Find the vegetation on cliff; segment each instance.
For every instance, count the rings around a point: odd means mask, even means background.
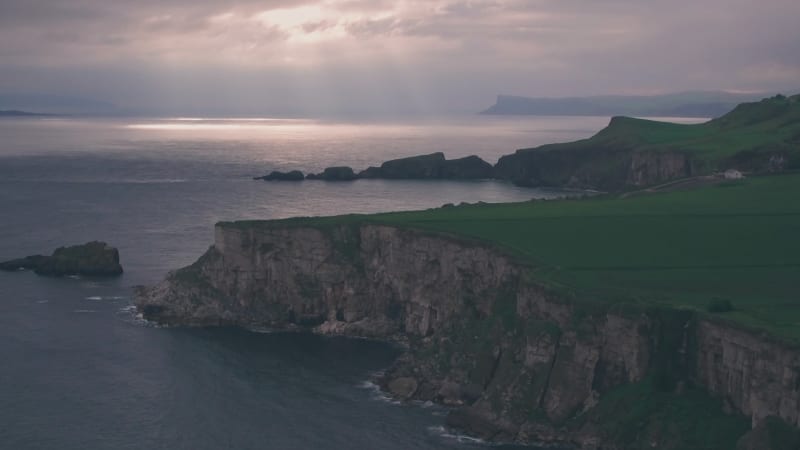
[[[678,124],[615,116],[607,127],[589,139],[569,143],[551,144],[529,149],[523,149],[501,158],[495,167],[495,177],[510,180],[522,185],[574,186],[610,190],[623,190],[631,187],[652,185],[671,180],[733,168],[749,172],[775,172],[800,168],[800,94],[792,97],[778,96],[755,103],[743,103],[726,115],[702,124]]]
[[[800,205],[795,198],[800,189],[800,173],[716,181],[693,191],[671,187],[621,195],[495,205],[479,204],[411,212],[218,224],[215,246],[199,262],[140,294],[136,303],[149,319],[178,324],[263,324],[337,334],[402,340],[410,348],[379,380],[384,388],[405,400],[435,401],[454,406],[447,424],[488,440],[561,444],[590,449],[669,448],[754,448],[765,439],[793,444],[797,436],[800,364],[796,279],[800,279]],[[684,126],[619,118],[593,140],[607,143],[609,154],[587,144],[577,153],[551,151],[556,165],[588,160],[589,181],[640,184],[697,173],[723,163],[758,172],[785,171],[797,165],[797,98],[774,98],[755,105],[743,105],[724,117],[704,125]],[[441,155],[399,162],[403,173],[431,174]],[[691,156],[674,146],[694,145]]]
[[[379,167],[370,167],[357,173],[347,166],[331,167],[319,174],[312,174],[307,178],[334,181],[348,181],[360,178],[407,179],[479,179],[492,178],[511,181],[522,186],[548,186],[621,191],[656,185],[670,181],[734,169],[749,173],[776,173],[800,168],[800,94],[792,97],[778,96],[753,103],[741,104],[724,116],[702,124],[679,124],[624,117],[614,117],[608,126],[590,138],[574,142],[544,145],[540,147],[520,150],[502,157],[494,167],[476,156],[449,160],[440,152],[386,161]],[[303,180],[302,172],[295,171],[288,173],[275,172],[256,179],[274,180]]]
[[[800,205],[793,199],[800,188],[800,173],[744,178],[694,190],[493,205],[479,204],[412,212],[218,224],[216,243],[206,256],[224,256],[198,262],[189,274],[180,271],[139,297],[136,304],[151,318],[165,323],[266,325],[311,328],[323,333],[402,339],[410,348],[379,380],[383,387],[406,400],[435,401],[456,407],[446,419],[451,426],[488,440],[560,443],[582,448],[627,449],[632,448],[726,448],[758,441],[761,432],[782,440],[794,438],[800,362],[797,327],[796,280],[800,278]],[[750,423],[761,426],[769,416],[780,417],[777,427],[748,429]]]

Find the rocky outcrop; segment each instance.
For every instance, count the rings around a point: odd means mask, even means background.
[[[311,330],[325,334],[380,338],[403,343],[408,349],[378,381],[384,389],[401,399],[434,401],[453,406],[447,424],[488,440],[551,444],[584,449],[619,449],[653,443],[660,448],[686,449],[683,428],[695,424],[681,415],[673,424],[675,401],[692,411],[706,389],[726,404],[727,409],[757,425],[773,415],[792,425],[798,424],[798,349],[750,332],[701,318],[692,311],[586,304],[537,282],[530,267],[480,243],[376,224],[312,225],[292,221],[223,223],[216,226],[214,245],[192,266],[173,272],[159,285],[138,290],[135,304],[147,319],[174,325],[236,325]],[[701,414],[720,415],[723,421],[747,427],[745,419],[725,419],[720,406]],[[736,427],[723,429],[733,441],[746,431]],[[626,401],[625,388],[639,394]]]
[[[327,167],[322,173],[316,174],[310,174],[305,178],[312,180],[337,181],[351,181],[358,178],[351,167],[344,166],[339,166],[335,167]]]
[[[599,146],[588,148],[565,149],[557,145],[552,148],[521,150],[512,155],[503,156],[495,167],[495,177],[503,179],[507,179],[521,186],[545,186],[616,191],[654,185],[671,180],[689,177],[695,174],[694,164],[688,155],[680,152],[645,152],[631,151],[620,148]]]
[[[387,161],[380,166],[380,177],[391,179],[425,179],[440,178],[442,168],[445,162],[444,153],[438,152],[433,154],[415,156]]]
[[[267,175],[260,177],[255,177],[254,180],[275,181],[301,181],[305,179],[304,174],[300,171],[294,170],[289,172],[273,171]]]
[[[37,275],[52,276],[67,276],[72,275],[95,276],[116,276],[123,273],[123,269],[119,262],[119,253],[117,249],[103,242],[94,241],[85,244],[67,247],[61,247],[55,250],[51,256],[35,255],[0,263],[0,270],[12,271],[21,270],[33,270]]]
[[[457,159],[447,160],[441,152],[415,156],[386,161],[379,167],[370,167],[358,173],[354,172],[352,168],[345,166],[327,167],[322,173],[310,174],[305,178],[312,180],[337,181],[351,181],[357,179],[487,179],[493,176],[493,166],[475,155]],[[279,172],[273,172],[265,177],[260,177],[255,179],[276,180],[299,180],[302,173],[297,170],[286,174]]]
[[[687,154],[676,152],[636,152],[631,154],[628,174],[627,185],[641,187],[665,182],[670,180],[690,177],[694,174],[692,160]]]
[[[446,160],[443,153],[438,152],[427,155],[423,155],[387,161],[378,168],[370,168],[363,172],[364,178],[413,179],[480,179],[492,177],[493,169],[491,165],[476,156],[472,156],[451,160]]]

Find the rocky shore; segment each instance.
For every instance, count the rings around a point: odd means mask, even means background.
[[[493,166],[474,155],[468,157],[450,160],[446,159],[443,153],[438,152],[433,154],[415,156],[386,161],[379,167],[371,167],[356,173],[351,167],[345,166],[327,167],[323,172],[305,175],[299,171],[284,172],[274,171],[267,175],[254,179],[269,181],[299,181],[304,179],[313,180],[336,181],[352,181],[358,179],[487,179],[493,177]]]
[[[757,446],[777,427],[794,433],[800,422],[800,348],[699,312],[666,308],[592,304],[536,281],[528,266],[491,247],[466,240],[376,224],[312,226],[259,222],[217,224],[214,245],[192,266],[173,272],[159,285],[139,289],[135,303],[147,319],[166,324],[196,326],[233,325],[312,330],[324,334],[368,337],[404,342],[408,349],[378,382],[398,399],[434,401],[454,407],[446,420],[450,426],[491,441],[546,444],[579,449],[685,448],[692,414],[703,420],[702,435],[743,449],[782,448]]]

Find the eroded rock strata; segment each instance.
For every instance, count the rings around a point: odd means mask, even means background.
[[[687,311],[640,307],[598,306],[550,289],[536,281],[532,268],[482,244],[423,232],[373,224],[314,227],[290,222],[219,223],[214,244],[194,265],[171,273],[161,284],[138,291],[137,306],[148,319],[175,325],[235,325],[314,330],[323,334],[370,337],[401,342],[409,348],[379,381],[383,388],[402,399],[429,400],[453,406],[447,424],[488,440],[550,444],[583,449],[675,448],[707,438],[731,447],[751,426],[760,432],[766,420],[776,420],[791,427],[800,426],[800,350],[779,341]],[[759,439],[751,433],[742,438],[741,449]],[[698,414],[702,419],[693,424],[690,414]]]

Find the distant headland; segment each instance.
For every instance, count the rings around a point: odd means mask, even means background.
[[[346,166],[329,167],[320,173],[305,175],[298,170],[285,173],[277,171],[255,178],[270,181],[300,181],[307,179],[330,181],[350,181],[360,179],[494,179],[510,181],[519,186],[621,191],[643,188],[682,179],[689,179],[721,173],[731,169],[746,173],[773,173],[800,168],[800,148],[797,144],[800,133],[800,95],[789,97],[778,95],[756,102],[740,104],[723,116],[705,123],[686,125],[620,116],[613,117],[608,126],[590,138],[573,142],[544,145],[536,148],[522,149],[500,158],[494,166],[475,155],[448,161],[441,152],[386,161],[382,165],[357,172]]]
[[[0,117],[50,117],[55,116],[52,114],[48,114],[31,112],[18,110],[0,110]]]
[[[718,117],[731,111],[740,103],[756,101],[767,95],[762,93],[754,94],[731,93],[722,91],[710,91],[706,92],[691,92],[656,95],[617,95],[555,98],[532,98],[519,96],[499,95],[495,104],[480,113],[488,115],[556,115],[589,116],[616,116],[620,115],[644,117],[688,117],[711,118]]]

